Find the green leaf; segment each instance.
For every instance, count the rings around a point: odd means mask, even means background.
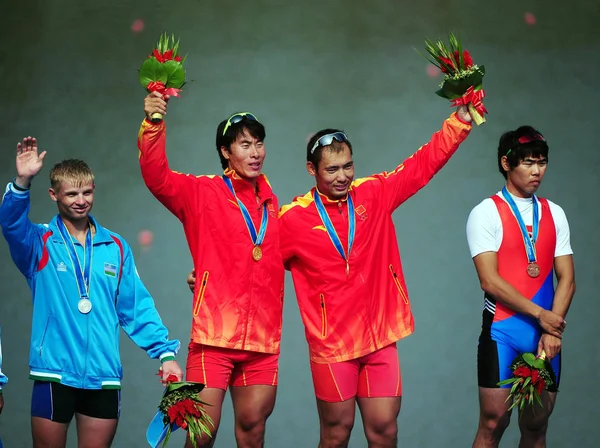
[[[535,395],[536,402],[540,405],[539,406],[543,407],[543,404],[540,396],[537,392],[536,390]]]
[[[516,380],[513,386],[512,386],[510,394],[515,394],[520,385],[520,383],[519,381],[515,379]]]
[[[155,59],[154,57],[150,57],[143,62],[141,67],[139,71],[139,79],[141,84],[145,89],[152,82],[160,81],[166,84],[167,80],[167,73],[162,64]]]
[[[544,360],[536,357],[534,361],[534,368],[538,370],[542,370],[545,368],[545,364]]]
[[[177,382],[173,383],[170,383],[167,387],[166,395],[178,390],[184,391],[191,391],[195,393],[198,393],[204,389],[205,385],[201,383],[197,382]]]
[[[185,72],[182,63],[170,60],[163,64],[167,73],[167,79],[166,87],[169,88],[173,87],[179,89],[182,87],[185,82]]]
[[[459,67],[462,69],[463,69],[465,65],[464,60],[462,46],[460,39],[455,38],[457,42],[457,49],[459,56],[459,63],[460,63]]]
[[[533,367],[535,362],[536,357],[535,356],[533,353],[525,353],[521,356],[523,356],[523,360],[530,366]]]

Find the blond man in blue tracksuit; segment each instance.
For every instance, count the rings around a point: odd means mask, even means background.
[[[119,331],[121,327],[136,344],[147,352],[149,356],[162,362],[163,380],[171,373],[182,379],[182,371],[174,358],[181,344],[176,340],[170,340],[149,293],[138,276],[131,249],[122,237],[101,226],[90,214],[94,197],[94,176],[88,165],[79,160],[66,160],[54,166],[50,173],[50,197],[58,205],[58,213],[49,224],[33,224],[28,218],[30,203],[29,190],[32,179],[40,172],[46,152],[38,153],[37,139],[28,137],[17,145],[16,169],[18,175],[8,185],[0,206],[0,224],[14,263],[26,278],[33,294],[33,316],[30,353],[30,378],[34,380],[31,408],[34,447],[65,448],[69,421],[76,415],[79,446],[98,448],[110,447],[116,431],[120,407],[120,383],[122,372],[119,350]]]

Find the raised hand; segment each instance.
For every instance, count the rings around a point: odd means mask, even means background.
[[[17,144],[16,166],[17,174],[16,182],[18,186],[28,188],[32,180],[40,171],[43,166],[43,161],[46,155],[46,151],[44,151],[40,154],[38,154],[38,145],[37,140],[33,137],[30,136],[23,139],[23,141]]]
[[[471,123],[472,122],[472,118],[467,106],[463,105],[462,105],[457,108],[457,114],[461,120],[467,123]]]
[[[166,115],[167,111],[167,102],[170,96],[166,95],[164,97],[161,93],[157,92],[152,92],[145,97],[144,102],[144,111],[148,120],[151,120],[153,114],[157,114]]]

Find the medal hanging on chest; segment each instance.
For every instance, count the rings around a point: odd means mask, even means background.
[[[79,294],[79,299],[77,307],[80,313],[87,314],[91,312],[92,308],[92,303],[89,297],[93,251],[92,232],[91,228],[87,230],[84,252],[84,262],[82,266],[71,236],[65,226],[61,218],[59,216],[57,220],[59,230],[69,256],[74,272]]]
[[[527,273],[530,277],[535,278],[540,275],[540,268],[537,262],[536,242],[537,242],[539,231],[539,217],[538,202],[534,194],[532,197],[533,215],[532,232],[531,237],[515,202],[505,186],[504,185],[502,193],[518,223],[523,239],[528,260]]]
[[[348,250],[346,255],[340,239],[330,218],[319,194],[315,189],[313,192],[313,198],[319,215],[335,248],[345,262],[346,264],[346,275],[349,276],[349,260],[352,249],[355,236],[356,222],[355,212],[352,198],[349,191],[347,195],[348,213]]]
[[[264,241],[268,224],[268,214],[266,200],[263,205],[262,210],[262,215],[261,224],[258,233],[252,220],[250,214],[244,204],[237,197],[230,178],[223,174],[223,180],[235,198],[239,207],[254,246],[252,252],[252,257],[255,262],[259,262],[263,256],[263,252],[261,246]]]

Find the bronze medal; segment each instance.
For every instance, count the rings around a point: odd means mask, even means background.
[[[256,246],[253,248],[252,255],[253,259],[257,262],[261,260],[262,258],[262,250],[260,246]]]
[[[540,274],[540,268],[538,264],[534,262],[528,264],[527,268],[527,272],[530,277],[535,278],[539,276]]]

